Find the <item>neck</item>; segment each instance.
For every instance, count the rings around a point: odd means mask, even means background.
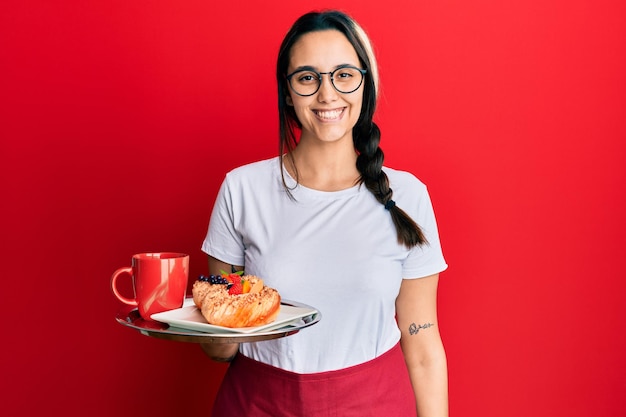
[[[293,178],[297,178],[299,183],[306,187],[322,191],[337,191],[349,188],[357,184],[360,176],[356,166],[357,154],[351,143],[347,146],[342,143],[321,143],[311,144],[305,141],[299,143],[292,153],[293,158],[285,158],[285,165],[287,170]]]

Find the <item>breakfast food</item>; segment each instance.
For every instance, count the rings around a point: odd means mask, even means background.
[[[220,275],[200,276],[193,286],[192,292],[194,303],[209,324],[232,328],[250,327],[263,325],[273,322],[279,313],[281,297],[275,289],[265,286],[262,279],[252,275],[222,274]]]

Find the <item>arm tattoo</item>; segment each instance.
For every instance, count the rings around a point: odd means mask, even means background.
[[[428,323],[417,325],[414,323],[412,323],[409,327],[409,331],[410,335],[414,335],[418,333],[420,330],[421,329],[426,329],[432,326],[434,326],[434,324],[430,323]]]

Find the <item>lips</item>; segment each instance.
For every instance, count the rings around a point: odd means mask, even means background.
[[[317,117],[323,121],[333,121],[340,120],[345,110],[345,108],[340,108],[342,109],[324,110],[316,110],[312,111],[316,114]]]

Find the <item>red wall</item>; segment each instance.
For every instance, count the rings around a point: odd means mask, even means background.
[[[451,415],[470,417],[626,416],[626,335],[624,252],[626,244],[626,8],[621,0],[525,1],[287,1],[272,11],[266,2],[154,1],[10,1],[0,7],[0,165],[2,242],[4,247],[2,305],[2,415],[29,416],[56,411],[67,416],[206,416],[225,366],[207,361],[196,345],[151,339],[115,323],[114,316],[120,306],[109,291],[109,275],[139,251],[170,250],[190,252],[192,278],[205,271],[206,262],[199,248],[218,186],[228,168],[276,154],[277,123],[273,66],[280,39],[296,16],[315,7],[334,6],[350,11],[369,31],[380,57],[382,88],[379,118],[388,165],[413,171],[429,185],[439,222],[443,245],[450,267],[442,276],[440,296],[441,327],[449,358]]]

